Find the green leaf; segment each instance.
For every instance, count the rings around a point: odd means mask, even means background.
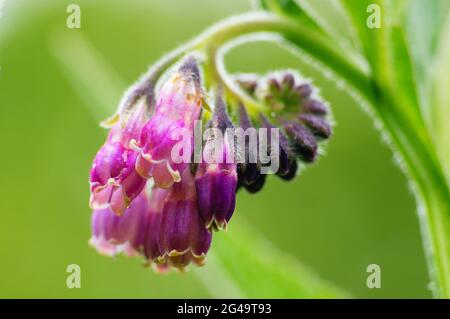
[[[369,6],[376,4],[376,1],[368,0],[340,0],[341,5],[345,10],[350,21],[352,27],[357,35],[359,43],[361,43],[363,47],[363,51],[366,57],[369,62],[373,62],[372,58],[374,53],[375,53],[374,44],[375,43],[374,38],[376,29],[372,29],[367,27],[367,20],[370,14],[368,11]]]
[[[450,1],[446,0],[435,0],[431,1],[415,0],[411,0],[407,13],[405,22],[407,33],[408,43],[415,66],[416,77],[418,80],[418,85],[421,89],[422,97],[425,103],[429,102],[430,76],[433,68],[429,65],[433,63],[440,48],[440,43],[445,43],[445,39],[441,36],[443,28],[446,22],[450,18],[449,14],[450,8]],[[427,116],[431,116],[428,112]]]
[[[447,180],[450,186],[450,148],[449,139],[450,135],[448,121],[450,117],[448,91],[450,80],[448,75],[450,71],[450,51],[449,47],[450,35],[450,2],[446,0],[423,1],[417,0],[411,0],[405,23],[407,32],[408,42],[414,64],[414,71],[421,105],[422,113],[444,170],[446,171]]]
[[[391,113],[396,118],[397,126],[404,125],[405,134],[412,134],[411,139],[420,139],[425,146],[430,144],[430,138],[423,118],[416,88],[416,82],[412,60],[406,38],[406,31],[402,27],[405,11],[398,7],[398,2],[390,0],[386,0],[378,2],[383,11],[383,20],[382,27],[375,32],[373,36],[374,41],[373,48],[375,51],[372,56],[372,68],[378,88],[381,92],[381,99],[380,107],[383,107],[384,99],[390,100],[389,105],[384,104],[384,106],[392,109],[382,109],[381,111],[385,113]]]
[[[311,18],[303,8],[294,0],[258,0],[259,5],[262,9],[273,12],[278,14],[287,16],[307,25],[319,31],[320,27],[315,20]]]
[[[366,63],[361,55],[361,45],[354,29],[351,25],[351,22],[339,0],[259,0],[260,6],[263,9],[289,18],[308,28],[320,36],[327,38],[328,42],[342,49],[349,58],[364,68]]]
[[[417,163],[412,162],[416,156],[432,157],[424,161],[434,161],[434,151],[429,133],[424,120],[418,95],[413,60],[408,46],[406,30],[404,26],[409,0],[400,1],[390,0],[341,0],[351,18],[363,44],[366,57],[370,65],[376,95],[373,104],[376,113],[381,119],[395,145],[400,151],[410,170],[416,170]],[[380,9],[381,17],[381,28],[369,28],[366,21],[372,13],[371,7]]]
[[[446,174],[447,181],[450,189],[450,127],[449,123],[450,117],[450,37],[450,16],[441,36],[441,44],[439,52],[437,54],[436,62],[433,68],[432,67],[434,79],[430,82],[433,86],[432,90],[433,94],[431,105],[435,106],[433,109],[432,118],[434,126],[434,134],[437,151]]]

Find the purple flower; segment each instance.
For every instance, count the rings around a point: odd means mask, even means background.
[[[164,204],[166,199],[170,193],[170,190],[153,187],[149,202],[146,218],[145,230],[144,249],[144,254],[148,262],[148,265],[153,265],[157,271],[161,272],[168,269],[168,264],[164,261],[158,261],[158,257],[162,256],[163,254],[160,243],[161,233],[161,223]]]
[[[163,85],[159,92],[155,95],[152,79],[148,79],[131,90],[122,103],[118,113],[106,122],[112,127],[107,140],[95,157],[90,173],[92,220],[92,237],[89,243],[101,253],[110,256],[122,252],[129,256],[140,256],[159,273],[175,268],[183,272],[190,264],[203,265],[211,244],[213,231],[226,229],[235,209],[237,191],[241,186],[251,193],[259,192],[266,183],[266,174],[274,163],[277,168],[276,174],[284,180],[291,180],[297,175],[298,159],[305,163],[313,163],[320,152],[320,143],[330,137],[332,130],[328,108],[321,100],[310,83],[300,82],[300,76],[288,72],[271,75],[263,80],[256,75],[236,81],[256,101],[251,110],[243,101],[231,99],[219,89],[213,114],[202,112],[203,94],[197,62],[193,57],[188,57]],[[191,163],[201,155],[194,152],[194,132],[196,121],[202,117],[209,119],[200,163]],[[228,98],[229,114],[223,98]],[[232,120],[239,126],[235,132]],[[147,180],[151,180],[153,186],[151,190]],[[256,128],[265,129],[257,133]]]
[[[145,185],[146,180],[139,175],[135,170],[135,166],[137,155],[135,151],[125,148],[121,143],[108,141],[100,150],[97,154],[94,160],[90,175],[91,191],[91,208],[95,210],[110,208],[115,214],[122,215],[133,199],[141,192]]]
[[[158,264],[168,265],[182,271],[192,262],[198,265],[202,265],[205,261],[207,253],[211,244],[212,234],[206,229],[198,211],[196,194],[193,176],[188,167],[183,173],[181,183],[174,184],[168,195],[165,199],[161,214],[155,221],[155,225],[159,230],[159,255],[156,260]],[[149,230],[146,237],[153,236]],[[146,245],[155,241],[146,241]]]
[[[106,142],[96,155],[90,173],[90,178],[91,194],[90,205],[93,210],[108,209],[119,215],[122,215],[133,199],[141,193],[147,181],[139,175],[135,169],[138,153],[128,147],[130,140],[138,136],[140,130],[145,120],[145,109],[143,105],[138,105],[129,113],[123,113],[116,124],[113,126]]]
[[[170,188],[174,182],[180,182],[180,174],[189,163],[173,161],[172,152],[175,145],[183,143],[183,157],[190,159],[193,151],[193,135],[194,121],[199,119],[202,105],[202,94],[199,71],[195,60],[191,56],[182,65],[163,86],[158,98],[154,115],[151,119],[143,128],[140,135],[139,141],[133,141],[134,148],[139,151],[136,168],[140,175],[146,178],[153,177],[156,186],[163,188]],[[186,134],[187,138],[180,140]]]
[[[203,155],[203,161],[198,165],[195,182],[197,194],[197,201],[200,214],[208,229],[218,230],[226,229],[228,222],[231,218],[235,208],[237,181],[237,164],[236,166],[233,150],[235,149],[227,135],[225,134],[227,128],[232,128],[233,126],[229,118],[223,101],[219,98],[217,101],[213,117],[208,126],[211,129],[217,129],[218,136],[211,135],[209,140],[205,143]]]
[[[119,216],[107,208],[94,211],[92,215],[92,237],[90,241],[91,246],[95,247],[97,251],[105,255],[112,256],[122,252],[129,256],[138,256],[143,249],[148,201],[144,190],[132,203],[125,211],[124,216]]]

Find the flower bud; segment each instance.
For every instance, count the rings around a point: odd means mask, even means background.
[[[296,122],[290,121],[285,123],[284,127],[287,134],[291,139],[294,151],[299,155],[302,160],[309,163],[314,162],[317,155],[317,151],[318,147],[314,135],[310,131],[310,130],[303,125]]]
[[[302,104],[301,111],[306,113],[310,113],[318,115],[326,115],[328,111],[326,106],[321,102],[317,100],[311,99]]]
[[[247,191],[252,194],[259,192],[263,187],[265,183],[266,179],[266,175],[264,174],[260,174],[256,180],[251,184],[246,186]]]
[[[158,97],[154,115],[142,129],[139,141],[132,141],[133,148],[139,151],[139,156],[136,164],[136,168],[140,175],[146,178],[153,177],[156,186],[162,188],[170,188],[174,182],[180,182],[180,173],[187,166],[187,162],[176,163],[172,158],[172,150],[176,144],[182,143],[183,157],[190,158],[193,151],[193,133],[194,121],[199,118],[202,104],[202,94],[199,71],[195,60],[190,56],[162,87]]]
[[[245,141],[239,141],[245,144],[243,149],[241,145],[237,146],[243,150],[244,163],[239,163],[238,168],[238,177],[241,184],[246,188],[256,182],[260,179],[261,171],[261,165],[258,161],[258,145],[259,143],[258,138],[259,138],[257,133],[255,137],[256,141],[256,145],[251,145]],[[239,115],[239,121],[241,128],[245,131],[254,127],[253,126],[250,117],[249,117],[245,107],[241,104],[238,111]]]
[[[247,93],[250,95],[254,95],[258,85],[258,76],[254,74],[240,74],[234,77],[236,82],[240,87],[242,89]]]
[[[203,154],[214,160],[207,163],[206,158],[198,165],[195,182],[197,194],[197,201],[200,214],[208,229],[221,230],[226,228],[235,208],[237,177],[237,167],[233,152],[235,146],[229,145],[235,141],[229,141],[228,136],[224,136],[227,128],[231,128],[232,125],[223,102],[219,97],[214,111],[213,118],[207,126],[212,129],[218,129],[222,136],[213,136],[206,142]]]
[[[276,174],[280,177],[285,180],[289,180],[293,179],[296,175],[297,169],[297,164],[295,155],[292,151],[289,145],[289,140],[281,130],[279,132],[279,147],[278,151],[279,157],[279,168]],[[270,129],[275,128],[263,114],[260,114],[261,121],[262,127],[266,128],[269,133]],[[272,145],[271,140],[271,134],[268,134],[267,143],[268,145]],[[274,150],[269,149],[270,152],[273,152]]]
[[[324,138],[329,138],[331,135],[331,127],[326,121],[324,118],[310,114],[303,114],[299,116],[299,120],[311,130],[316,136]]]
[[[307,83],[305,83],[296,87],[296,90],[302,100],[304,101],[308,100],[313,92],[313,89],[311,85]]]

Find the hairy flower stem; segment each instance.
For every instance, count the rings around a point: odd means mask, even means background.
[[[434,296],[438,298],[450,298],[450,194],[444,173],[436,158],[431,152],[429,146],[423,144],[415,131],[400,118],[387,111],[394,109],[392,104],[385,101],[385,107],[380,107],[377,111],[397,150],[399,151],[405,163],[408,175],[412,178],[414,190],[418,206],[419,219],[421,227],[422,235],[430,276],[432,281],[431,288]]]
[[[301,47],[303,51],[313,56],[320,55],[328,66],[340,75],[365,96],[371,100],[372,90],[368,76],[351,61],[343,55],[317,31],[305,27],[294,21],[272,14],[260,12],[255,12],[230,18],[218,23],[185,45],[178,48],[166,55],[149,69],[134,88],[139,93],[137,98],[142,97],[145,93],[150,91],[164,71],[184,55],[193,51],[203,51],[210,55],[209,63],[215,63],[217,50],[230,40],[243,35],[264,32],[273,32],[281,34],[285,39]],[[226,89],[228,94],[245,101],[249,108],[253,112],[261,108],[257,103],[234,87],[226,78],[219,67],[219,78]],[[136,100],[136,95],[128,98],[121,103],[126,105]]]
[[[435,298],[450,298],[450,194],[444,174],[437,160],[430,151],[428,145],[424,144],[403,118],[392,114],[393,105],[385,102],[385,108],[378,106],[384,103],[381,102],[372,106],[382,121],[385,129],[394,145],[394,149],[399,152],[406,167],[407,174],[412,180],[414,193],[416,197],[424,247],[426,254],[428,268],[432,282],[430,287]]]

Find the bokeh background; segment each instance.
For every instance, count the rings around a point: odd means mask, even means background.
[[[208,26],[222,18],[249,10],[250,2],[240,0],[215,1],[205,0],[102,0],[50,1],[15,0],[6,2],[0,22],[0,138],[2,147],[0,161],[0,297],[79,298],[121,297],[126,298],[187,298],[220,297],[220,293],[210,294],[215,278],[202,278],[209,266],[183,274],[156,275],[141,266],[141,261],[119,257],[112,259],[98,255],[87,243],[90,236],[90,211],[88,207],[88,171],[93,157],[105,138],[106,132],[98,126],[98,120],[113,112],[123,91],[143,73],[149,65],[165,53],[193,37]],[[232,52],[227,60],[229,70],[265,72],[280,67],[296,68],[322,88],[322,95],[332,103],[337,125],[325,157],[290,184],[271,178],[262,192],[256,195],[239,194],[237,210],[227,233],[219,233],[215,240],[233,235],[233,224],[247,223],[279,249],[312,268],[324,279],[350,292],[355,297],[386,298],[431,297],[413,196],[389,149],[381,139],[371,120],[349,96],[307,64],[281,49],[269,44],[252,44]],[[380,264],[382,272],[382,289],[368,289],[366,285],[366,266],[373,263]],[[67,289],[66,284],[66,266],[73,263],[81,266],[81,289]],[[68,30],[66,8],[70,2],[81,6],[81,29]],[[71,72],[90,72],[87,90],[73,84]],[[107,69],[111,76],[102,76],[86,54],[86,46],[96,53],[102,69]],[[101,101],[87,92],[97,90],[102,97]]]

